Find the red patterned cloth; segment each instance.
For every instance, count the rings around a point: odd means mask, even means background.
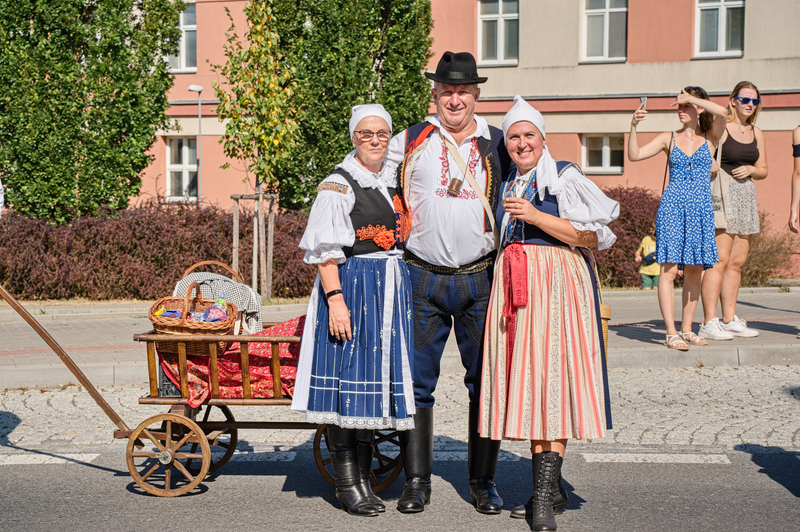
[[[251,390],[252,398],[270,398],[274,397],[273,390],[271,343],[249,343],[249,359]],[[234,342],[218,359],[219,390],[221,399],[243,398],[240,350],[240,343]],[[211,388],[209,366],[211,358],[204,356],[187,356],[189,399],[189,405],[196,408],[209,397]],[[284,397],[292,397],[300,350],[300,343],[280,343],[280,356],[282,392]],[[301,316],[254,334],[258,336],[294,336],[301,337],[305,322],[305,316]],[[162,367],[166,375],[176,386],[180,387],[178,355],[159,353]]]

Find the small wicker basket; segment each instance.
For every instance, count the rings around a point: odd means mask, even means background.
[[[236,306],[232,303],[226,301],[226,312],[228,316],[227,320],[216,322],[199,322],[186,319],[189,312],[203,312],[214,305],[216,301],[202,298],[200,287],[198,283],[191,283],[184,297],[165,297],[158,300],[149,311],[148,316],[156,332],[162,334],[181,336],[197,334],[222,335],[232,335],[237,316]],[[210,351],[207,342],[188,342],[186,346],[186,353],[190,355],[209,355]],[[162,353],[177,354],[179,340],[173,341],[157,342],[157,348]],[[167,318],[155,315],[155,311],[163,305],[168,310],[181,310],[181,318]],[[228,348],[229,342],[219,342],[218,353],[224,352]],[[197,293],[192,297],[193,289]]]

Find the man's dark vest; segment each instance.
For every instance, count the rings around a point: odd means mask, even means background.
[[[355,195],[355,203],[350,216],[352,225],[357,234],[354,245],[350,247],[343,247],[344,254],[347,258],[357,255],[362,255],[385,250],[377,245],[372,238],[363,239],[359,238],[359,230],[363,236],[371,227],[376,228],[382,225],[384,229],[394,231],[396,222],[395,210],[378,188],[363,189],[350,174],[341,168],[337,168],[331,173],[342,176],[349,184]],[[396,193],[396,188],[388,188],[389,196],[394,197]]]
[[[476,143],[478,151],[481,157],[483,166],[486,170],[486,188],[485,193],[493,212],[497,207],[500,188],[502,179],[506,177],[514,166],[508,154],[504,143],[502,130],[489,125],[490,139],[479,136]],[[409,127],[406,131],[406,142],[404,159],[398,170],[398,182],[400,190],[404,188],[404,172],[409,155],[413,149],[431,135],[436,127],[428,121]],[[488,233],[492,232],[491,223],[488,216],[484,212],[484,230]]]

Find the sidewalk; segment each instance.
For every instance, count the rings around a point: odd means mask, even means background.
[[[695,347],[684,353],[663,346],[665,331],[658,307],[656,292],[620,291],[604,293],[605,301],[613,309],[610,323],[608,367],[642,368],[671,367],[773,365],[800,364],[800,339],[795,337],[800,327],[800,291],[780,292],[776,287],[741,290],[737,313],[761,334],[755,338],[710,343],[709,347]],[[132,341],[132,335],[150,330],[152,326],[147,318],[148,303],[126,305],[97,303],[80,305],[25,305],[65,349],[96,386],[146,383],[147,373],[144,346]],[[0,306],[0,389],[26,387],[55,387],[76,382],[74,378],[57,356],[9,306]],[[278,322],[305,313],[306,304],[263,307],[264,320]],[[442,374],[459,374],[463,371],[455,342],[451,335],[442,362]],[[676,291],[676,308],[680,312],[680,291]],[[698,308],[694,319],[702,320],[702,310]]]

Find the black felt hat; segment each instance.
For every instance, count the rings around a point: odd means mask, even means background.
[[[476,84],[487,82],[487,77],[478,77],[476,61],[473,55],[467,52],[454,53],[447,50],[438,63],[435,73],[425,72],[426,77],[436,82],[455,85]]]

